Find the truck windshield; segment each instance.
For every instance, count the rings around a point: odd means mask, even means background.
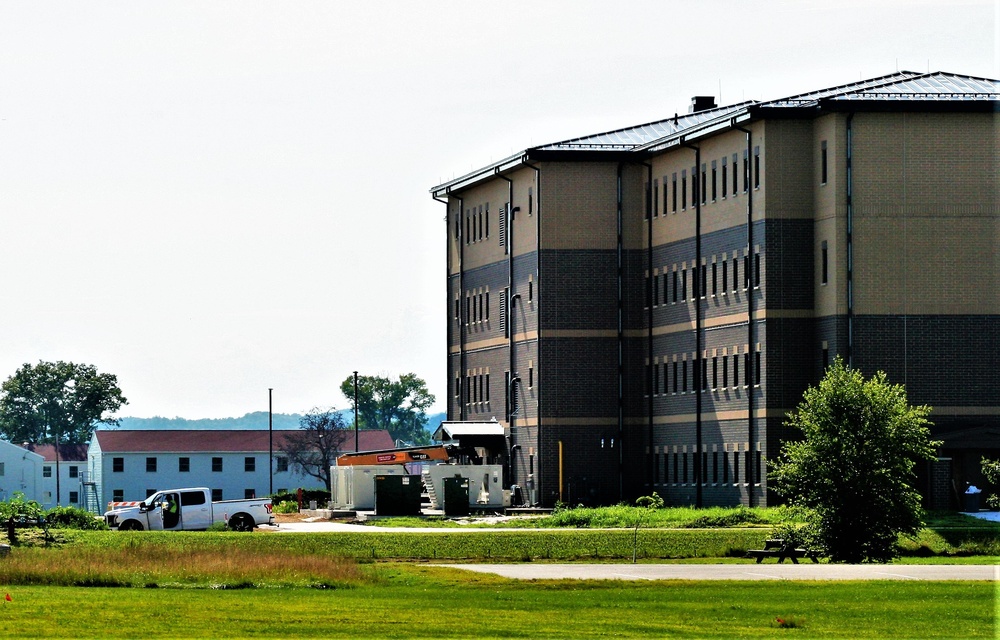
[[[152,509],[156,505],[162,502],[163,498],[162,494],[156,493],[143,501],[142,504],[145,510]]]

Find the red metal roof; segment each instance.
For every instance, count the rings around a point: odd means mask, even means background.
[[[84,444],[61,444],[59,448],[59,458],[60,462],[86,462],[88,449],[88,445]],[[23,448],[42,456],[46,462],[55,462],[55,444],[29,444],[22,445]]]
[[[138,453],[145,452],[264,452],[269,450],[268,431],[262,430],[97,430],[95,435],[102,452]],[[358,434],[360,451],[394,448],[394,440],[386,430],[361,430]],[[287,436],[299,431],[279,430],[273,432],[274,450],[280,450],[286,441]],[[354,450],[354,434],[352,429],[344,440],[343,451]]]

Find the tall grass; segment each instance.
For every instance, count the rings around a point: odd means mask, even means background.
[[[251,549],[202,549],[168,545],[133,545],[114,550],[108,547],[40,548],[16,549],[0,563],[0,584],[68,586],[143,587],[175,586],[180,587],[209,586],[219,588],[274,586],[303,586],[348,587],[367,580],[355,561],[340,556],[328,555],[305,555],[297,552],[274,550],[265,554]]]

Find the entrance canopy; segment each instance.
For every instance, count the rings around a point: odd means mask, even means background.
[[[444,421],[433,434],[433,439],[446,444],[456,444],[463,448],[483,448],[494,454],[501,454],[506,453],[506,444],[504,426],[495,421],[483,422],[452,422]]]

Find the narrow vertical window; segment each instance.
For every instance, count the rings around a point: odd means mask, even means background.
[[[668,384],[668,365],[666,361],[662,362],[662,393],[666,395],[669,391]]]
[[[671,208],[673,213],[676,213],[678,208],[678,195],[677,190],[678,182],[677,173],[672,173],[672,179],[671,198],[672,206]]]
[[[678,273],[675,269],[672,273],[672,302],[676,303],[678,299]]]
[[[698,298],[699,292],[699,284],[698,286],[699,278],[699,268],[696,266],[692,266],[691,271],[691,299],[694,300]]]
[[[721,195],[722,199],[726,199],[727,195],[727,182],[728,184],[727,175],[728,175],[727,170],[727,159],[723,158],[721,162]]]
[[[733,367],[733,371],[732,386],[736,389],[739,385],[739,357],[738,353],[734,353],[732,359]]]
[[[725,295],[728,281],[728,277],[727,272],[728,263],[724,258],[721,262],[721,293]]]
[[[737,168],[738,160],[738,154],[733,153],[731,158],[732,166],[731,178],[732,182],[732,192],[733,196],[736,196],[738,191],[738,172]]]
[[[711,163],[711,198],[714,202],[717,198],[717,161],[713,160]]]
[[[685,210],[687,207],[687,171],[682,169],[681,174],[681,210]]]
[[[651,186],[649,182],[644,182],[644,192],[645,196],[644,205],[644,220],[648,220],[650,218],[651,204]]]
[[[727,387],[729,378],[728,375],[728,357],[724,355],[721,357],[722,363],[722,372],[721,379],[723,388]]]
[[[728,451],[723,451],[723,455],[722,458],[723,462],[722,475],[722,480],[723,484],[729,484],[729,455]]]
[[[760,187],[760,157],[759,146],[754,148],[754,188],[756,189]]]
[[[529,361],[528,374],[528,387],[533,389],[534,384],[533,365]],[[487,376],[488,378],[488,373]]]
[[[533,187],[528,187],[527,195],[528,197],[528,216],[533,215]]]
[[[752,385],[751,376],[752,378],[752,372],[751,355],[748,350],[744,355],[744,387],[748,387]]]
[[[825,286],[828,282],[828,250],[827,241],[822,241],[821,246],[821,284]]]
[[[706,204],[707,194],[707,165],[702,163],[701,168],[700,195],[700,200],[702,204]]]
[[[678,364],[676,360],[672,364],[672,393],[678,393]]]
[[[716,296],[718,292],[718,263],[713,261],[712,266],[712,285],[711,290],[712,296]]]
[[[682,269],[680,273],[680,281],[681,287],[680,300],[683,301],[687,299],[686,289],[687,289],[687,269]]]
[[[659,395],[660,385],[660,368],[658,363],[654,363],[652,369],[652,395]]]
[[[751,266],[750,261],[751,259],[749,253],[744,256],[744,290],[749,289],[751,284]]]
[[[490,403],[490,374],[485,372],[484,377],[484,382],[485,402]],[[529,374],[532,370],[529,367]]]
[[[485,205],[485,235],[486,239],[489,239],[489,205],[488,201]]]
[[[761,255],[758,250],[754,255],[754,287],[757,288],[760,286],[761,278]]]
[[[645,366],[645,395],[649,397],[652,393],[653,387],[653,374],[652,367],[648,362]]]
[[[714,356],[712,358],[712,389],[717,389],[719,385],[718,384],[719,378],[718,357]]]
[[[700,297],[704,299],[707,295],[708,282],[707,273],[707,265],[703,263],[700,268],[700,280],[701,284]]]
[[[699,171],[697,166],[693,166],[691,169],[691,202],[693,208],[699,200]]]
[[[688,381],[687,366],[687,362],[685,359],[681,364],[681,369],[682,385],[681,392],[685,394],[688,390]]]
[[[732,289],[735,293],[739,288],[739,260],[738,256],[734,252],[734,256],[732,262]]]
[[[718,450],[712,452],[712,482],[717,485],[719,481],[719,461]]]
[[[821,173],[821,184],[824,185],[828,182],[828,158],[827,141],[823,140],[821,143],[820,157]]]
[[[739,481],[740,466],[739,463],[739,454],[738,450],[733,452],[733,483],[738,485]]]
[[[528,284],[528,302],[533,302],[533,277],[529,275]]]
[[[490,317],[489,291],[486,291],[484,295],[485,299],[485,319],[488,321]]]
[[[659,183],[658,179],[654,179],[653,182],[652,205],[652,213],[653,217],[658,217],[659,213]]]
[[[659,304],[660,278],[659,274],[655,274],[653,278],[653,307],[660,305]]]
[[[759,386],[761,383],[761,353],[759,350],[755,352],[755,359],[754,378],[754,382],[755,386]]]
[[[649,308],[652,303],[652,281],[650,275],[646,273],[644,282],[645,284],[645,303],[644,308]]]
[[[665,174],[662,178],[662,211],[663,215],[666,215],[668,211],[668,188],[667,186],[668,182],[667,177]]]

